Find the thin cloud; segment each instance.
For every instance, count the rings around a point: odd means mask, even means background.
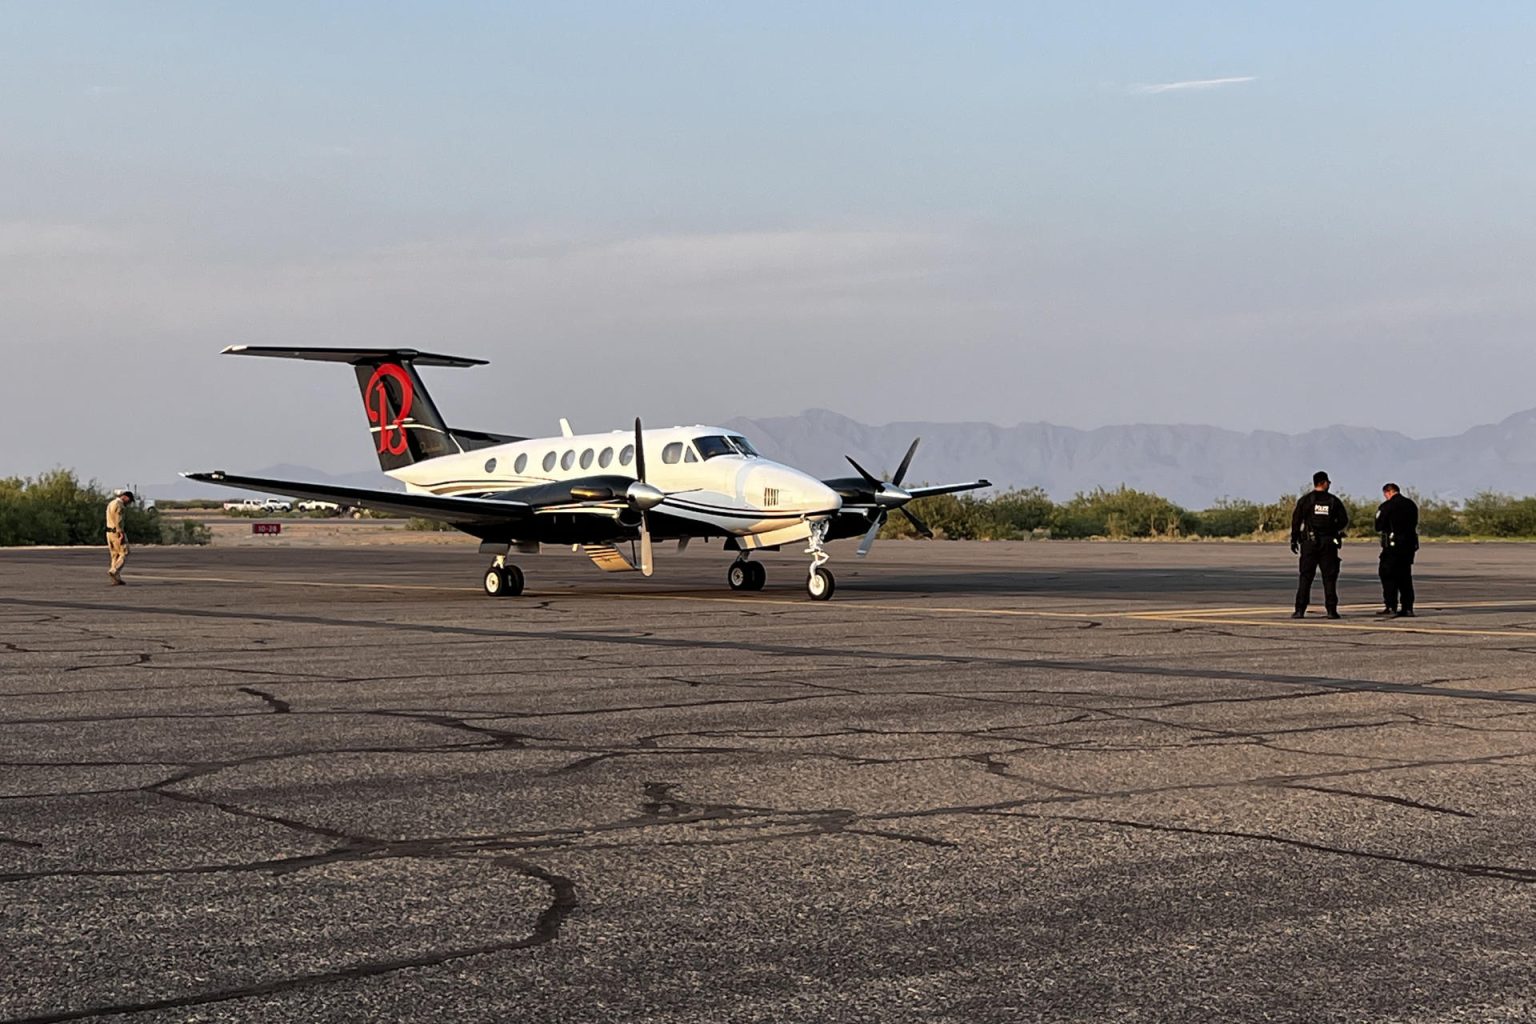
[[[1129,92],[1136,95],[1151,95],[1179,91],[1202,90],[1252,82],[1257,80],[1257,76],[1233,76],[1219,78],[1133,85],[1129,87]]]

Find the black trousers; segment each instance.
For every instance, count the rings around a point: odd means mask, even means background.
[[[1303,542],[1300,555],[1299,580],[1295,606],[1296,611],[1304,613],[1310,601],[1310,594],[1315,575],[1320,568],[1323,583],[1325,608],[1329,611],[1336,611],[1338,606],[1337,581],[1340,573],[1341,561],[1338,547],[1330,538],[1315,542]]]
[[[1400,554],[1383,550],[1379,566],[1379,576],[1382,584],[1384,604],[1390,610],[1413,611],[1415,595],[1412,577],[1413,553]]]

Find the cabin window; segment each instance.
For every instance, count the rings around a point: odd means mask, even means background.
[[[542,467],[545,472],[551,472],[555,468],[557,455],[553,451],[546,453],[542,461]]]
[[[698,462],[699,458],[691,446],[685,446],[684,453],[684,461],[690,463]]]
[[[633,462],[634,456],[634,445],[625,445],[621,451],[619,457],[619,461],[622,466],[628,466]]]
[[[589,448],[583,451],[580,457],[580,465],[583,470],[589,469],[593,462],[595,455],[594,450]]]
[[[682,460],[683,446],[682,442],[673,442],[665,446],[662,454],[663,462],[667,464],[675,464]]]
[[[598,458],[598,464],[600,468],[607,468],[612,463],[614,452],[611,446],[603,449]]]
[[[517,456],[514,465],[514,472],[521,475],[526,469],[528,461],[528,454],[522,453]]]
[[[569,470],[573,467],[576,458],[576,454],[574,450],[567,450],[561,457],[561,467],[565,470]]]
[[[486,461],[484,468],[485,473],[490,474],[494,472],[497,465],[497,461],[494,457]]]

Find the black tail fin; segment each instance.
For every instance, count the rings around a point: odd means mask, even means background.
[[[230,346],[223,353],[318,361],[346,363],[354,367],[381,468],[386,471],[444,455],[458,453],[474,445],[462,445],[446,424],[415,369],[416,365],[462,367],[485,365],[485,360],[425,353],[410,349],[285,348],[259,346]]]

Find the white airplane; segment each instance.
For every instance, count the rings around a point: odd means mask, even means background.
[[[823,480],[761,457],[745,437],[724,428],[701,426],[643,430],[638,418],[632,431],[576,435],[562,419],[562,437],[525,438],[452,428],[445,423],[416,371],[417,366],[471,367],[487,361],[401,349],[296,348],[231,346],[223,353],[342,363],[354,366],[382,471],[405,486],[405,493],[240,476],[220,471],[182,474],[192,480],[439,520],[481,540],[481,552],[496,556],[484,575],[484,590],[490,596],[519,595],[524,589],[524,573],[506,559],[513,552],[536,554],[544,543],[580,547],[603,571],[652,573],[654,539],[677,539],[679,551],[695,538],[723,537],[725,548],[738,553],[726,576],[732,590],[762,590],[767,574],[750,552],[806,541],[811,558],[806,587],[812,600],[828,600],[836,588],[824,542],[864,534],[857,555],[866,556],[890,511],[901,511],[925,537],[932,531],[905,506],[916,498],[991,486],[986,480],[932,487],[901,487],[919,441],[914,441],[890,481],[880,481],[848,457],[860,476]]]

